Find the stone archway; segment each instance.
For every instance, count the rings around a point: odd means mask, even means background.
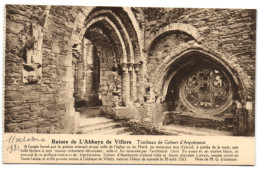
[[[237,86],[237,90],[243,91],[244,90],[250,85],[249,81],[250,83],[249,77],[245,75],[245,74],[238,65],[235,64],[232,60],[228,60],[226,56],[222,54],[222,56],[217,53],[203,47],[199,46],[196,43],[191,46],[186,46],[186,48],[181,48],[182,51],[180,51],[176,50],[175,56],[169,56],[163,60],[163,61],[156,71],[156,75],[155,76],[154,81],[156,81],[154,88],[155,93],[158,97],[162,97],[165,98],[168,88],[170,81],[173,77],[173,74],[171,74],[173,71],[173,66],[175,70],[179,70],[178,66],[175,67],[174,65],[180,63],[185,65],[187,63],[181,63],[182,58],[183,59],[188,58],[187,61],[194,58],[195,57],[191,55],[195,53],[202,55],[205,60],[209,59],[208,63],[213,63],[217,65],[223,70],[225,71],[233,82],[232,83]],[[245,95],[242,93],[240,93],[239,100],[241,100],[245,99]]]
[[[163,122],[166,124],[172,123],[187,125],[191,125],[194,127],[203,127],[227,131],[232,131],[233,134],[239,134],[240,126],[248,125],[247,119],[242,118],[243,124],[240,124],[241,120],[240,113],[247,114],[247,113],[243,107],[244,93],[246,89],[241,76],[233,66],[224,61],[219,57],[200,48],[191,48],[186,50],[171,58],[171,60],[163,69],[155,80],[158,85],[154,85],[154,89],[156,92],[157,102],[160,100],[162,108],[161,110],[164,114]]]
[[[78,98],[89,105],[91,95],[92,96],[98,96],[99,104],[91,104],[94,105],[102,105],[100,112],[115,115],[116,110],[117,111],[127,112],[124,110],[133,107],[134,102],[138,101],[138,95],[141,95],[142,91],[141,87],[137,88],[137,83],[142,77],[140,73],[141,71],[141,53],[139,41],[140,39],[139,35],[135,29],[136,27],[132,21],[128,11],[124,8],[96,7],[89,11],[82,12],[86,15],[84,22],[81,14],[75,22],[78,28],[80,23],[83,25],[79,32],[74,32],[72,36],[74,46],[79,46],[76,53],[79,55],[73,58],[77,64],[76,68],[77,72],[74,85],[76,86],[75,91],[76,99]],[[92,83],[92,79],[98,79],[99,83],[95,94],[91,88],[91,85],[86,83]],[[99,61],[99,66],[95,67],[93,63],[95,59]],[[98,71],[99,77],[94,76],[95,69]],[[93,101],[98,99],[92,99]]]
[[[165,109],[167,110],[190,111],[194,113],[201,114],[213,115],[221,113],[227,109],[232,104],[232,100],[240,100],[242,99],[238,92],[242,86],[239,87],[240,84],[237,84],[228,70],[220,63],[213,59],[209,56],[207,54],[196,51],[191,51],[181,57],[171,64],[170,68],[166,74],[166,77],[162,87],[163,97],[165,101],[171,103],[171,107]]]
[[[237,63],[234,57],[225,55],[204,47],[198,43],[201,40],[197,30],[192,26],[184,24],[174,24],[174,25],[166,27],[153,37],[151,42],[148,46],[148,60],[147,64],[150,84],[149,87],[150,101],[156,102],[156,110],[153,111],[153,124],[160,129],[161,124],[178,123],[192,125],[199,127],[213,128],[221,130],[231,131],[236,134],[239,129],[237,127],[240,117],[239,112],[244,112],[241,114],[247,114],[244,102],[246,98],[246,90],[250,85],[250,79]],[[248,125],[247,119],[242,118],[243,125]]]

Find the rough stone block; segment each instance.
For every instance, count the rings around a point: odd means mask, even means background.
[[[131,119],[135,118],[136,114],[137,113],[135,108],[120,107],[116,107],[118,108],[115,108],[115,118],[122,119]]]
[[[25,121],[27,122],[23,122],[21,125],[21,126],[23,129],[27,129],[31,128],[35,126],[35,122],[31,121]]]
[[[5,131],[8,132],[13,132],[18,128],[18,124],[14,123],[10,123],[12,124],[5,124]]]
[[[6,24],[7,33],[9,31],[12,33],[17,34],[21,32],[23,29],[24,31],[24,25],[23,24],[10,21],[7,21]]]
[[[37,129],[37,133],[50,133],[50,127],[42,127],[44,128],[39,128]]]
[[[49,111],[45,110],[41,112],[41,117],[44,118],[54,118],[56,115],[55,111]]]
[[[66,110],[66,106],[63,104],[53,104],[55,105],[51,105],[47,107],[48,112],[49,111],[54,111],[52,112],[56,111],[61,110]]]

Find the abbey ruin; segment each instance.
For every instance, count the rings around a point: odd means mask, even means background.
[[[172,124],[223,131],[227,131],[236,136],[254,136],[255,112],[254,108],[255,100],[255,65],[256,25],[256,10],[242,9],[209,9],[175,8],[100,7],[66,6],[6,5],[5,72],[5,87],[4,114],[5,132],[22,133],[78,133],[80,114],[77,107],[98,107],[100,116],[127,120],[142,126],[159,131],[165,126]]]

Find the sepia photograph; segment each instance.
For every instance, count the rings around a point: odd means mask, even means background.
[[[4,163],[58,163],[101,164],[192,164],[255,165],[255,153],[256,41],[256,9],[222,8],[167,7],[101,6],[58,5],[31,5],[26,4],[4,4],[4,24],[3,93],[3,131]]]
[[[25,5],[6,5],[6,27],[4,104],[5,132],[18,133],[57,133],[129,135],[187,135],[208,136],[213,135],[222,136],[254,136],[255,61],[256,27],[256,10],[250,9],[151,8],[147,7],[97,7],[75,6]]]

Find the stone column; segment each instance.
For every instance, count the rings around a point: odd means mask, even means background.
[[[79,113],[77,112],[75,112],[74,103],[73,90],[74,92],[74,79],[73,72],[72,67],[73,69],[72,62],[72,58],[73,52],[71,51],[67,51],[66,55],[63,59],[63,65],[66,69],[65,70],[65,74],[62,78],[62,83],[66,85],[59,91],[57,99],[57,104],[63,105],[66,107],[65,114],[61,114],[62,127],[63,133],[75,133],[78,127]]]
[[[252,101],[248,101],[246,102],[245,103],[245,109],[247,110],[248,114],[248,135],[250,136],[254,136],[255,134],[255,116],[254,112],[255,112],[253,107],[253,103]]]
[[[84,69],[85,69],[85,86],[84,98],[87,102],[88,101],[91,99],[92,87],[92,77],[93,71],[92,73],[91,67],[93,67],[93,50],[94,46],[93,45],[90,41],[86,40],[86,43],[84,45],[85,50],[84,51],[84,61],[85,65]]]
[[[134,101],[133,96],[134,95],[133,88],[134,75],[133,64],[132,63],[128,63],[128,65],[129,79],[130,80],[129,83],[130,81],[129,87],[130,101],[133,102]]]
[[[72,50],[72,54],[73,58],[72,58],[76,64],[75,65],[75,81],[74,86],[75,84],[75,90],[76,98],[81,98],[82,96],[81,97],[82,91],[82,66],[81,55],[82,57],[81,44],[79,43],[75,44],[74,43]]]
[[[89,53],[88,54],[89,48],[88,50],[90,41],[88,40],[89,39],[83,38],[82,43],[82,79],[83,77],[82,82],[82,98],[85,99],[86,91],[87,75],[87,56]]]
[[[122,78],[122,83],[123,81],[122,88],[122,97],[124,105],[128,106],[130,101],[130,82],[128,68],[127,63],[123,63],[122,66],[123,73]]]
[[[133,74],[133,78],[132,76],[133,80],[133,102],[137,101],[137,95],[138,97],[137,88],[137,75],[139,72],[139,65],[138,64],[134,64],[133,67],[134,69]]]
[[[134,70],[132,73],[132,82],[133,80],[132,84],[133,82],[132,94],[133,100],[131,101],[135,102],[137,99],[137,93],[136,78],[136,73]]]

